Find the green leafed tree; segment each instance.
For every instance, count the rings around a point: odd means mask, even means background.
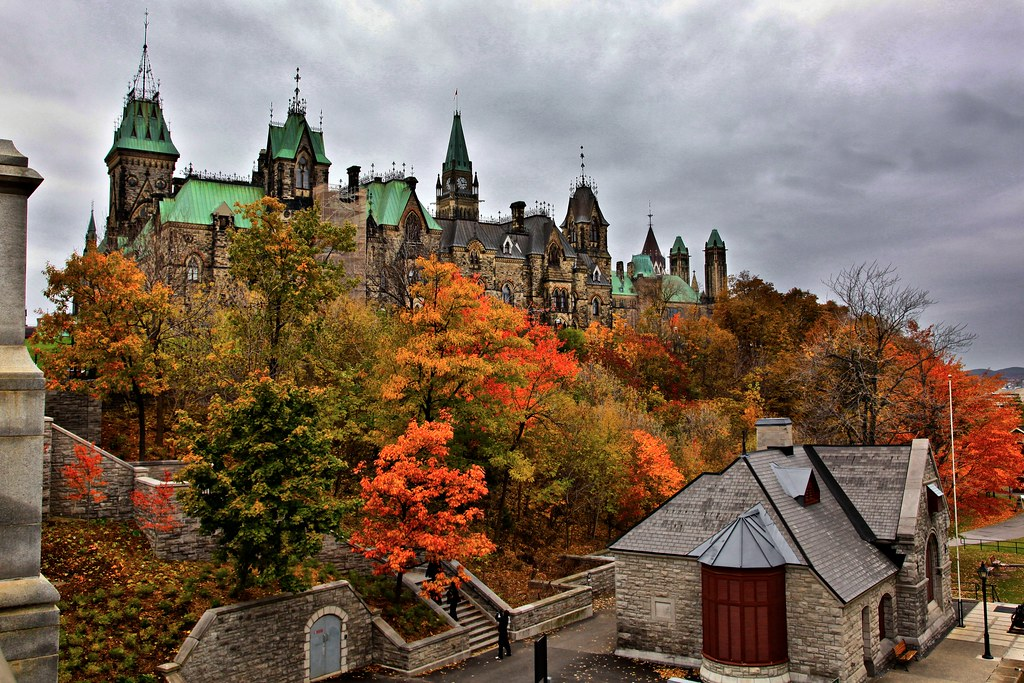
[[[347,286],[340,254],[354,249],[354,227],[348,223],[338,226],[321,219],[318,207],[299,211],[286,220],[283,204],[270,196],[240,209],[252,227],[233,230],[229,247],[230,273],[235,282],[244,286],[232,296],[231,325],[239,346],[245,349],[244,356],[251,368],[265,372],[275,379],[284,369],[292,369],[305,353],[315,348],[322,306],[333,301]]]
[[[192,485],[180,494],[186,512],[200,520],[203,533],[216,534],[221,553],[235,565],[237,594],[253,583],[264,585],[278,580],[282,588],[290,590],[302,587],[293,572],[298,563],[320,552],[323,534],[336,531],[344,507],[333,494],[333,485],[342,467],[325,432],[319,392],[262,376],[247,381],[240,389],[238,398],[231,402],[215,397],[204,425],[186,418],[180,423],[187,464],[178,476]]]

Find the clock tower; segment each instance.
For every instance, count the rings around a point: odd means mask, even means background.
[[[459,219],[475,221],[479,219],[479,189],[478,180],[473,172],[472,163],[469,158],[462,128],[460,112],[456,111],[454,115],[447,154],[442,166],[442,171],[438,178],[436,188],[436,210],[437,218]]]

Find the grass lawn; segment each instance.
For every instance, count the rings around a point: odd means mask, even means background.
[[[987,582],[990,588],[989,598],[1004,602],[1018,604],[1024,603],[1024,539],[1016,539],[1020,552],[1016,552],[1012,546],[1015,541],[999,542],[999,550],[994,542],[981,545],[966,545],[959,548],[960,583],[963,599],[981,599],[980,582],[977,571],[982,561],[990,565],[993,557],[997,559],[1004,565],[1021,565],[1020,568],[1005,566],[991,573]],[[957,548],[950,546],[953,598],[957,598]]]

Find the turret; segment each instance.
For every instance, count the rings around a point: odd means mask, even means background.
[[[479,181],[473,171],[472,163],[469,157],[462,126],[460,111],[454,113],[447,154],[442,165],[442,171],[438,179],[436,212],[438,218],[462,219],[474,221],[479,220]]]
[[[676,236],[674,243],[670,250],[670,266],[671,274],[686,279],[686,275],[690,273],[690,259],[688,249],[680,236]]]
[[[705,290],[707,301],[712,304],[727,291],[726,247],[716,228],[713,229],[705,246]]]
[[[110,182],[109,207],[105,242],[108,250],[119,249],[135,238],[145,223],[155,210],[153,195],[170,192],[175,165],[180,155],[173,143],[162,109],[162,104],[148,56],[148,18],[142,54],[137,73],[125,98],[121,118],[114,132],[113,143],[105,158]]]

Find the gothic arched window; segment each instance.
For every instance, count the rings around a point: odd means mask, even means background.
[[[549,267],[554,268],[559,268],[561,259],[561,252],[556,246],[552,246],[549,250],[548,255],[548,263]]]
[[[297,189],[310,189],[311,183],[307,159],[305,157],[301,157],[298,161],[295,171],[295,185]]]
[[[502,299],[504,303],[511,304],[513,303],[513,293],[510,284],[507,283],[502,286]]]
[[[196,283],[200,281],[201,275],[201,264],[199,258],[194,255],[188,258],[186,262],[186,281],[190,283]]]
[[[593,318],[598,318],[600,315],[600,299],[596,297],[591,301],[591,314]]]
[[[419,242],[422,223],[418,215],[414,213],[409,213],[406,218],[404,223],[405,237],[408,242]]]
[[[599,241],[599,232],[597,224],[592,222],[590,232],[590,240],[593,244],[597,245]]]

